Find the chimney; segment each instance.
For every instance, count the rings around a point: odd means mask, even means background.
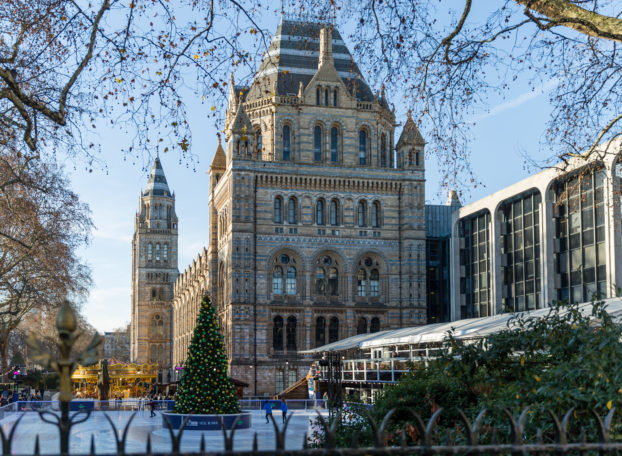
[[[319,68],[326,64],[333,64],[332,45],[332,27],[323,27],[320,31],[320,45]]]

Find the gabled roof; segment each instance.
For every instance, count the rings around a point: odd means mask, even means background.
[[[231,124],[230,129],[231,133],[234,133],[250,135],[253,130],[252,124],[246,112],[242,103],[240,103],[236,114],[234,119]]]
[[[169,188],[167,182],[159,157],[156,157],[154,162],[150,173],[148,182],[144,194],[146,196],[166,196],[170,197],[171,193]]]
[[[273,94],[294,96],[298,94],[300,82],[306,87],[318,70],[318,64],[320,52],[320,31],[324,25],[317,23],[311,23],[288,20],[283,20],[279,26],[256,76],[249,90],[245,95],[245,101],[255,100]],[[350,93],[354,95],[359,101],[373,101],[374,97],[338,30],[332,29],[332,44],[334,65],[337,72]]]
[[[419,131],[412,118],[410,110],[407,115],[407,120],[405,124],[399,139],[396,146],[397,149],[404,145],[425,145],[425,142]]]

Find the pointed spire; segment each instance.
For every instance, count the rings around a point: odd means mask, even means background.
[[[211,164],[209,169],[226,169],[226,156],[223,148],[221,142],[221,138],[218,134],[218,146]]]
[[[399,139],[395,148],[399,148],[403,145],[425,145],[425,142],[412,118],[412,112],[410,109],[407,114],[407,119]]]
[[[158,155],[156,157],[151,170],[146,188],[144,194],[146,196],[150,195],[153,196],[166,196],[170,197],[171,193]]]
[[[252,124],[245,110],[244,105],[240,102],[237,112],[233,121],[230,128],[231,133],[236,133],[241,134],[250,135],[253,129]]]
[[[320,54],[319,58],[318,69],[325,65],[329,64],[334,66],[333,56],[332,49],[332,27],[323,27],[320,31]]]
[[[238,100],[236,91],[235,87],[235,83],[233,74],[232,72],[230,76],[229,89],[229,109],[233,112],[235,112],[237,108],[237,104]]]

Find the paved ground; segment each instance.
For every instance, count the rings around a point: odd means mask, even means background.
[[[19,412],[5,416],[0,423],[6,435],[10,431],[19,413],[26,414],[19,423],[13,441],[12,454],[30,454],[34,452],[35,438],[39,437],[41,453],[58,453],[59,449],[58,429],[53,425],[42,422],[37,412]],[[116,453],[116,444],[110,425],[102,412],[93,412],[92,416],[85,422],[77,425],[73,428],[70,441],[72,453],[89,453],[91,436],[94,436],[96,453]],[[162,419],[159,411],[156,417],[150,419],[148,411],[139,411],[136,415],[131,424],[126,445],[126,452],[145,452],[147,436],[151,435],[152,452],[169,452],[171,447],[168,430],[163,430],[161,424]],[[264,450],[275,448],[275,433],[272,423],[266,425],[264,413],[254,410],[252,414],[252,429],[235,431],[234,448],[240,450],[251,449],[254,435],[257,434],[258,448]],[[302,447],[305,433],[311,434],[310,421],[317,416],[317,412],[312,410],[295,410],[287,428],[286,445],[287,449],[297,449]],[[185,431],[182,437],[182,451],[198,451],[202,433],[205,437],[206,449],[212,451],[224,449],[222,431]],[[107,413],[119,430],[119,436],[133,413],[126,411],[112,411]],[[282,427],[280,411],[274,414],[278,425]],[[321,414],[326,415],[326,411],[322,409]]]

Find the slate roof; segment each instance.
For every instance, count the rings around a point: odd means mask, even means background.
[[[169,188],[167,182],[159,157],[156,157],[154,162],[150,173],[148,182],[144,194],[146,196],[172,196]]]
[[[245,101],[250,101],[265,97],[276,91],[275,94],[297,96],[300,82],[306,87],[318,69],[321,24],[315,23],[306,23],[284,19],[279,26],[267,53],[249,90],[245,92]],[[364,79],[359,69],[338,30],[332,29],[332,48],[335,67],[339,75],[350,92],[356,94],[356,98],[360,101],[373,101],[374,95]]]
[[[405,124],[399,139],[395,147],[398,149],[403,145],[425,145],[425,142],[413,120],[410,112],[408,112],[407,120]]]

